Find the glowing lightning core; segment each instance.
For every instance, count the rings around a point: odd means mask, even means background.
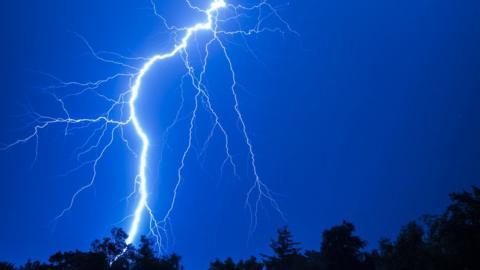
[[[171,51],[148,58],[128,58],[112,52],[102,52],[124,60],[136,60],[145,62],[140,68],[118,61],[104,57],[94,50],[84,37],[78,35],[84,42],[94,57],[98,60],[106,63],[119,65],[135,72],[131,73],[119,73],[98,81],[84,82],[66,82],[49,75],[60,83],[56,86],[49,87],[48,90],[78,87],[79,91],[60,97],[51,92],[53,97],[60,105],[66,117],[52,117],[33,112],[33,132],[27,136],[3,147],[0,150],[5,150],[34,139],[36,144],[35,153],[37,159],[39,134],[43,129],[56,124],[65,124],[65,137],[75,129],[82,129],[101,123],[86,140],[84,144],[77,148],[77,157],[79,161],[90,152],[100,149],[99,153],[95,158],[83,162],[70,173],[88,165],[92,166],[93,172],[89,182],[74,193],[68,206],[56,218],[62,217],[66,212],[71,210],[78,195],[93,185],[97,175],[97,165],[114,141],[115,134],[119,132],[122,140],[127,148],[139,159],[138,170],[135,180],[135,189],[132,195],[139,192],[139,198],[134,211],[128,218],[133,218],[128,232],[127,245],[133,243],[137,236],[144,212],[148,213],[150,220],[150,233],[156,238],[158,246],[161,247],[161,239],[174,207],[177,194],[182,178],[186,158],[192,146],[192,134],[199,105],[199,99],[203,98],[207,110],[213,116],[214,124],[207,141],[213,136],[213,132],[217,128],[221,131],[224,137],[226,158],[224,163],[229,162],[235,174],[236,166],[230,153],[229,136],[211,102],[204,81],[209,54],[209,47],[215,42],[219,45],[228,64],[232,83],[230,88],[234,103],[233,109],[240,124],[241,131],[247,148],[254,181],[247,193],[246,204],[250,211],[252,223],[252,230],[256,228],[259,204],[262,198],[266,198],[279,213],[283,215],[266,184],[261,181],[257,171],[255,155],[252,143],[248,135],[244,118],[240,110],[238,97],[236,92],[237,82],[231,59],[224,44],[218,35],[240,35],[244,37],[264,32],[285,32],[279,27],[270,27],[264,24],[267,19],[273,17],[277,18],[287,31],[295,33],[272,5],[264,0],[253,6],[247,6],[228,4],[223,0],[212,0],[206,10],[193,5],[187,0],[188,7],[205,15],[205,21],[186,28],[182,28],[168,25],[165,19],[158,14],[154,0],[150,0],[155,14],[162,19],[167,29],[176,32],[182,32],[183,36]],[[188,143],[182,155],[180,165],[177,170],[177,180],[170,205],[164,217],[160,220],[156,219],[153,212],[148,203],[148,182],[146,171],[148,163],[148,156],[150,141],[138,118],[136,104],[144,77],[155,63],[176,56],[181,56],[187,71],[184,77],[189,77],[192,85],[196,92],[194,100],[194,108],[191,113]],[[65,105],[64,99],[81,95],[89,91],[112,104],[105,112],[96,118],[74,118]],[[194,34],[201,31],[210,32],[212,37],[205,45],[201,72],[197,76],[189,59],[188,48],[190,40]],[[255,25],[247,29],[243,29],[240,25],[237,29],[225,30],[219,28],[219,23],[234,21],[241,17],[240,12],[251,12],[257,10],[257,20]],[[129,89],[121,93],[118,98],[111,98],[96,91],[109,82],[121,78],[129,78],[131,83]],[[131,147],[124,135],[124,126],[133,125],[136,134],[141,141],[141,150],[138,155]],[[126,119],[117,119],[111,115],[114,110],[119,108],[123,115],[123,107],[128,105],[129,113]],[[219,11],[223,9],[228,9],[234,13],[232,17],[219,18]],[[110,127],[111,131],[107,143],[103,141]],[[252,195],[256,193],[256,197],[251,204]]]
[[[138,135],[141,139],[143,144],[140,156],[139,172],[138,176],[140,181],[140,199],[134,213],[134,217],[128,235],[127,244],[131,244],[137,235],[142,213],[147,206],[147,180],[145,172],[147,161],[147,157],[149,145],[149,141],[148,137],[141,127],[136,114],[135,102],[138,97],[143,77],[149,70],[154,63],[161,60],[175,56],[179,52],[187,47],[189,40],[193,33],[202,30],[212,30],[213,19],[212,18],[214,12],[226,6],[225,0],[215,0],[205,12],[207,16],[207,22],[198,24],[187,29],[185,35],[179,44],[170,52],[153,56],[141,69],[136,78],[133,86],[131,89],[131,97],[129,102],[130,110],[130,119],[132,122]]]

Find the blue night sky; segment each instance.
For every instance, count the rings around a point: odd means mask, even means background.
[[[206,150],[201,149],[211,127],[211,118],[202,110],[194,136],[194,148],[189,157],[170,228],[167,250],[180,253],[188,269],[205,269],[211,259],[228,257],[241,258],[268,251],[269,239],[278,227],[288,224],[297,240],[307,248],[319,248],[322,231],[346,219],[356,224],[358,233],[374,248],[381,237],[393,237],[403,224],[422,215],[439,213],[448,204],[448,192],[463,190],[480,181],[480,2],[472,0],[404,0],[400,1],[310,0],[286,2],[274,0],[279,12],[300,35],[269,33],[243,38],[233,37],[226,40],[237,75],[239,100],[257,156],[258,170],[264,182],[268,184],[286,217],[285,222],[265,200],[260,209],[257,230],[249,237],[250,215],[244,204],[246,194],[253,180],[238,123],[232,113],[232,99],[228,92],[229,76],[219,47],[212,48],[208,82],[213,101],[231,133],[232,153],[238,165],[238,178],[228,165],[222,169],[224,139],[217,131]],[[48,115],[62,115],[62,109],[43,89],[56,82],[46,72],[67,81],[96,80],[118,72],[125,72],[125,68],[99,62],[89,54],[87,47],[74,33],[82,34],[96,50],[107,50],[130,56],[148,56],[172,48],[172,38],[152,11],[149,0],[114,0],[50,1],[0,1],[1,62],[0,142],[9,143],[32,132],[29,122],[31,110]],[[120,140],[116,140],[100,162],[95,186],[80,195],[70,212],[55,222],[54,217],[68,204],[73,193],[91,178],[91,166],[61,176],[77,165],[75,150],[93,130],[89,129],[64,137],[64,126],[56,126],[40,133],[36,163],[34,141],[0,153],[0,259],[23,264],[28,258],[44,260],[57,250],[87,249],[93,239],[106,236],[114,225],[127,228],[129,223],[120,221],[133,210],[135,199],[124,199],[132,191],[137,162]],[[180,59],[176,58],[155,66],[146,78],[139,101],[139,116],[151,136],[152,146],[148,172],[154,211],[164,213],[170,200],[179,159],[186,142],[189,109],[192,104],[191,89],[185,89],[185,108],[165,143],[163,134],[174,117],[181,100],[180,81],[184,72]],[[189,25],[203,18],[190,11],[181,0],[159,2],[156,9],[174,25]],[[104,104],[89,95],[66,101],[73,115],[95,115]],[[115,81],[100,90],[107,95],[116,95],[127,86],[125,81]],[[133,131],[126,129],[134,149],[139,147]]]

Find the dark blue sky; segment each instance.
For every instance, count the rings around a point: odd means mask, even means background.
[[[393,237],[403,224],[426,213],[439,213],[448,203],[447,194],[480,183],[480,2],[472,0],[334,1],[311,1],[294,1],[278,10],[300,35],[266,34],[246,39],[256,58],[239,39],[230,39],[228,43],[238,77],[240,102],[256,150],[260,175],[273,191],[296,238],[308,248],[319,248],[321,231],[346,219],[356,223],[358,233],[374,247],[380,237]],[[169,36],[151,11],[149,1],[66,1],[60,0],[40,1],[0,2],[1,70],[1,142],[10,142],[29,133],[25,114],[31,108],[46,114],[61,113],[57,105],[39,89],[53,82],[38,71],[52,74],[66,80],[82,81],[100,78],[123,69],[94,61],[82,42],[72,32],[83,34],[96,49],[113,51],[132,56],[144,56],[170,48]],[[96,186],[81,195],[71,212],[57,222],[51,221],[68,203],[73,191],[88,182],[88,167],[63,178],[57,177],[75,166],[74,148],[84,142],[85,134],[64,138],[60,127],[43,132],[40,137],[38,161],[32,165],[36,145],[29,143],[0,154],[0,259],[20,263],[29,258],[44,259],[54,251],[78,248],[86,249],[93,239],[107,235],[111,226],[127,226],[117,222],[129,213],[133,204],[122,199],[129,193],[136,163],[119,141],[115,143],[100,165]],[[251,238],[247,240],[250,219],[243,206],[246,191],[252,180],[247,170],[247,156],[240,137],[232,135],[234,155],[240,165],[240,179],[233,177],[227,166],[221,175],[222,137],[217,134],[206,154],[197,158],[199,150],[191,154],[173,218],[169,249],[180,253],[189,269],[202,269],[212,258],[230,255],[236,258],[267,251],[268,240],[284,222],[266,202],[260,213],[259,226]],[[174,176],[179,154],[185,143],[185,122],[181,122],[170,138],[169,147],[159,167],[161,134],[175,114],[179,98],[178,84],[182,71],[178,59],[155,67],[144,88],[141,117],[153,137],[152,164],[149,169],[156,211],[164,211],[169,197],[170,179]],[[229,129],[236,130],[239,124],[228,116],[231,99],[225,94],[228,77],[218,48],[213,50],[212,71],[208,80],[216,105],[226,116]],[[175,24],[194,20],[183,4],[172,0],[158,4],[158,11]],[[86,99],[69,103],[77,115],[96,112],[98,105]],[[198,128],[196,150],[200,149],[207,128]],[[125,85],[120,82],[106,88],[107,93],[116,93]],[[204,115],[198,122],[208,126],[208,117]]]

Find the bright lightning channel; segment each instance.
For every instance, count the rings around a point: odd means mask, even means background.
[[[65,136],[76,130],[88,128],[95,125],[99,125],[76,151],[78,160],[97,149],[99,154],[93,159],[80,162],[79,166],[71,170],[67,174],[87,166],[92,166],[92,174],[88,183],[77,190],[73,195],[68,205],[56,218],[60,218],[67,212],[71,210],[77,198],[81,193],[94,185],[97,175],[97,165],[118,136],[123,141],[126,147],[139,161],[137,174],[135,178],[134,189],[130,197],[138,193],[139,197],[134,212],[125,219],[132,218],[128,232],[127,244],[133,243],[138,236],[143,214],[147,213],[150,220],[149,225],[151,235],[155,237],[158,247],[162,248],[162,236],[166,234],[166,228],[174,208],[179,188],[183,178],[183,172],[186,165],[186,159],[192,149],[192,140],[200,99],[206,103],[206,108],[213,117],[213,127],[207,139],[207,143],[217,128],[224,136],[226,157],[223,165],[228,162],[236,174],[236,165],[230,152],[229,137],[219,115],[214,109],[204,81],[211,47],[214,43],[219,45],[226,61],[231,75],[231,85],[230,90],[234,101],[233,109],[240,124],[241,132],[247,148],[254,181],[246,196],[246,204],[251,214],[251,232],[257,227],[258,211],[262,198],[266,198],[282,217],[284,216],[266,184],[261,180],[257,168],[254,148],[247,131],[247,127],[240,109],[238,96],[236,91],[237,81],[231,58],[221,36],[240,35],[244,37],[265,32],[291,32],[297,34],[279,14],[276,8],[265,0],[251,6],[229,4],[224,0],[212,0],[206,10],[194,5],[188,0],[186,2],[190,8],[205,15],[206,20],[189,27],[171,26],[158,12],[155,2],[151,0],[154,12],[163,22],[169,31],[184,34],[171,51],[163,54],[157,54],[149,58],[131,58],[110,52],[96,52],[84,37],[78,35],[96,59],[106,63],[118,65],[133,72],[118,73],[101,80],[86,82],[65,82],[51,75],[59,84],[47,88],[64,113],[65,117],[54,117],[32,112],[34,125],[32,133],[25,137],[3,147],[0,150],[6,150],[23,143],[35,140],[35,161],[38,155],[39,133],[54,124],[65,125]],[[150,140],[138,118],[136,102],[139,96],[145,76],[156,63],[180,55],[187,71],[183,79],[188,77],[195,91],[194,104],[189,123],[187,147],[183,151],[178,169],[176,182],[169,207],[162,219],[157,219],[148,202],[149,195],[147,171]],[[111,104],[104,113],[94,118],[73,118],[65,105],[64,100],[81,95],[89,91]],[[211,33],[211,38],[204,47],[204,57],[199,75],[197,75],[189,57],[188,47],[193,36],[200,31]],[[110,98],[97,90],[109,82],[127,77],[130,81],[129,88],[116,98]],[[238,28],[233,30],[221,30],[220,24],[238,20],[242,16],[242,12],[257,12],[256,24],[252,27],[244,29],[238,23]],[[133,150],[124,135],[124,129],[132,125],[141,143],[141,150],[138,154]],[[53,91],[61,88],[74,88],[79,90],[64,96],[58,96]],[[118,119],[112,116],[113,112],[118,109],[124,114],[124,107],[128,107],[128,117]],[[273,17],[281,23],[282,27],[270,27],[264,22]],[[139,68],[114,59],[144,61]],[[221,10],[233,11],[234,16],[220,17]],[[176,124],[178,115],[169,128]],[[103,55],[115,56],[117,58],[107,58]]]

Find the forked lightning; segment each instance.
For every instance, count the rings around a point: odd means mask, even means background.
[[[166,234],[166,229],[173,211],[186,165],[186,159],[191,151],[193,133],[201,100],[213,118],[213,127],[208,140],[213,136],[214,130],[219,130],[223,135],[226,158],[224,164],[229,163],[235,172],[236,165],[230,151],[229,136],[219,114],[215,110],[206,87],[205,80],[211,45],[215,44],[220,47],[231,75],[231,85],[229,90],[234,100],[233,109],[240,124],[241,132],[248,151],[253,183],[246,195],[246,205],[250,211],[252,222],[251,231],[257,226],[259,204],[262,198],[266,198],[277,212],[284,216],[269,189],[259,176],[253,144],[249,136],[244,117],[241,112],[237,92],[237,81],[231,57],[222,38],[234,35],[250,36],[264,32],[294,32],[273,6],[265,0],[251,6],[228,3],[224,0],[212,0],[205,9],[185,0],[189,8],[204,15],[204,20],[190,27],[179,27],[168,24],[166,19],[161,16],[154,0],[150,0],[154,11],[168,29],[180,37],[171,51],[160,54],[156,54],[149,58],[128,58],[115,53],[95,51],[88,41],[79,35],[94,57],[100,61],[121,66],[127,71],[123,73],[118,73],[97,81],[79,82],[72,81],[68,82],[55,78],[59,83],[48,88],[64,113],[61,117],[33,113],[34,121],[31,134],[1,148],[6,150],[23,143],[35,141],[35,160],[38,155],[39,134],[45,129],[55,125],[62,125],[66,136],[72,131],[82,129],[91,129],[92,131],[83,144],[75,150],[80,164],[70,172],[91,165],[92,173],[87,184],[79,188],[72,196],[66,208],[61,211],[57,217],[61,217],[72,208],[81,193],[94,185],[97,177],[97,166],[116,139],[121,140],[138,161],[138,170],[134,182],[134,192],[129,196],[137,196],[136,208],[126,219],[132,219],[128,231],[127,244],[131,244],[137,238],[144,214],[148,215],[150,232],[157,242],[159,248],[162,248],[162,239]],[[150,140],[138,116],[137,100],[141,94],[142,86],[145,76],[157,62],[178,56],[184,63],[186,73],[182,80],[188,79],[195,90],[194,106],[190,113],[187,143],[180,160],[171,202],[162,218],[157,218],[149,202],[149,195],[155,195],[155,192],[149,191],[147,171],[149,160]],[[63,101],[89,92],[93,93],[110,104],[102,114],[92,118],[74,118]],[[203,45],[204,54],[200,72],[196,72],[189,56],[189,46],[197,32],[206,32],[212,37]],[[98,91],[108,83],[123,78],[129,79],[130,83],[126,91],[121,92],[116,98],[109,97]],[[256,13],[254,26],[243,29],[238,22],[235,29],[224,30],[221,25],[237,21],[243,13]],[[124,129],[128,126],[133,127],[141,146],[139,153],[134,150],[124,134]],[[76,89],[72,94],[58,96],[54,91],[61,88]],[[279,23],[279,27],[268,26],[265,22],[273,17]],[[82,157],[94,152],[99,153],[92,159],[82,162]],[[126,64],[127,60],[142,61],[140,66]],[[119,110],[123,113],[119,116],[113,112]],[[177,117],[172,125],[176,124]]]

